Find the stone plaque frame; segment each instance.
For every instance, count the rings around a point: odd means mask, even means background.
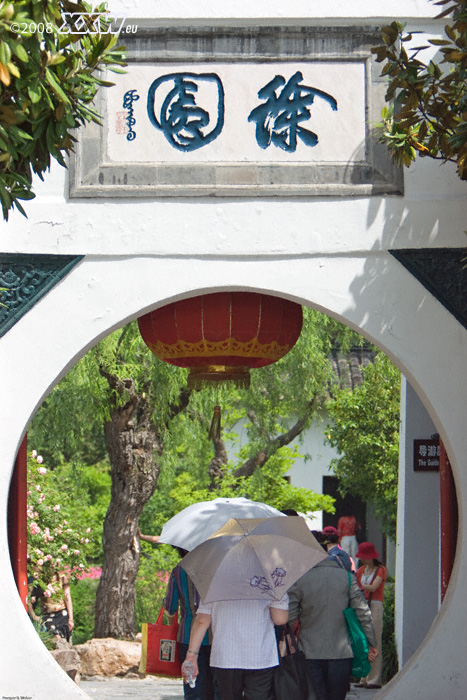
[[[70,198],[123,197],[145,197],[256,196],[362,196],[388,194],[403,195],[403,177],[401,169],[395,166],[386,147],[379,143],[372,125],[379,121],[387,84],[386,79],[380,77],[381,68],[369,50],[380,42],[380,32],[377,28],[359,27],[189,27],[177,28],[139,29],[137,35],[125,37],[129,64],[173,63],[256,62],[359,62],[365,65],[365,106],[366,136],[359,159],[349,162],[260,163],[151,163],[105,162],[105,130],[94,123],[79,130],[75,153],[70,160],[69,192]],[[106,119],[105,88],[99,92],[96,108]]]

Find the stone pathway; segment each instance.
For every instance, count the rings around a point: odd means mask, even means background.
[[[130,699],[139,700],[178,700],[183,698],[183,692],[182,681],[177,679],[175,680],[151,677],[149,676],[144,679],[138,679],[100,678],[94,678],[87,680],[82,680],[79,687],[93,700],[126,700]]]
[[[80,688],[93,700],[180,700],[183,696],[182,680],[163,679],[148,676],[144,679],[97,678],[81,681]],[[373,690],[359,689],[352,687],[345,700],[373,700],[379,691]]]

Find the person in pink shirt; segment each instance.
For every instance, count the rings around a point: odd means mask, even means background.
[[[357,533],[361,528],[360,524],[354,515],[346,513],[339,518],[338,523],[337,530],[340,540],[339,542],[342,549],[348,553],[350,557],[355,558],[358,547],[357,536],[356,538]]]

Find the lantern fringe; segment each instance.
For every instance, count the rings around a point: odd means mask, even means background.
[[[213,418],[212,419],[208,436],[210,440],[220,440],[221,436],[221,407],[217,405],[214,408]]]
[[[240,389],[247,389],[250,385],[250,376],[248,372],[235,374],[233,373],[214,373],[208,372],[202,373],[190,371],[187,381],[187,385],[189,389],[200,390],[214,385],[218,387],[228,387],[233,385]]]

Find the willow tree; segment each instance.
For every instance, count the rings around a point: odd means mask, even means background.
[[[104,447],[110,464],[111,486],[110,502],[104,519],[103,532],[104,561],[96,599],[96,621],[94,635],[98,637],[133,638],[135,634],[135,584],[140,558],[138,523],[143,508],[156,489],[160,471],[160,458],[164,450],[165,434],[172,418],[186,408],[189,398],[182,371],[156,360],[143,343],[134,323],[109,336],[85,356],[48,397],[34,422],[31,437],[37,445],[45,438],[45,453],[59,454],[69,461],[76,455],[81,459],[93,454],[93,440],[98,441],[96,458]]]
[[[348,332],[329,318],[307,310],[302,335],[293,350],[275,365],[252,372],[252,387],[248,390],[229,389],[220,393],[225,432],[213,441],[209,438],[208,430],[215,398],[208,392],[190,392],[186,387],[186,371],[166,364],[155,358],[142,341],[135,323],[113,333],[87,354],[48,397],[33,424],[34,445],[44,453],[59,453],[69,460],[74,454],[91,455],[94,449],[106,449],[110,465],[111,497],[104,523],[103,545],[104,553],[103,572],[97,592],[95,637],[133,638],[135,631],[135,583],[141,554],[137,527],[143,509],[155,492],[162,469],[194,474],[199,486],[234,488],[244,480],[274,465],[274,457],[304,431],[314,417],[318,417],[334,375],[328,358],[332,345]],[[226,483],[226,445],[234,442],[234,434],[239,421],[245,422],[247,439],[235,457]],[[164,515],[169,516],[176,501],[163,504]]]

